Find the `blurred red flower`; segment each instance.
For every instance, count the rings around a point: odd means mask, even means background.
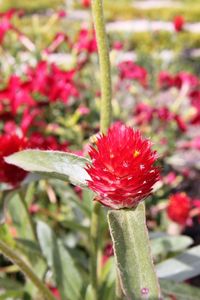
[[[48,150],[54,150],[67,151],[68,145],[68,143],[67,142],[60,144],[54,136],[45,136],[41,133],[39,132],[35,132],[29,137],[28,147],[33,149]]]
[[[199,78],[194,75],[190,73],[183,71],[181,72],[179,72],[174,78],[174,86],[175,86],[180,89],[182,86],[186,85],[191,89],[193,89],[199,86]]]
[[[183,16],[176,16],[173,21],[174,28],[176,32],[179,32],[183,30],[185,24],[185,20]]]
[[[4,39],[6,34],[9,30],[13,29],[15,30],[14,26],[12,25],[11,20],[16,13],[18,11],[15,9],[11,9],[9,10],[4,13],[0,13],[0,44],[2,43]]]
[[[60,300],[61,298],[59,291],[57,288],[50,285],[48,285],[49,289],[55,297],[56,299]]]
[[[173,86],[174,84],[174,80],[173,76],[166,71],[163,71],[159,73],[158,78],[158,83],[160,87],[166,89],[164,88],[169,88]]]
[[[181,225],[185,225],[189,217],[189,215],[191,207],[191,200],[189,196],[188,196],[184,193],[177,193],[175,194],[170,196],[168,205],[167,210],[168,217],[173,221]]]
[[[120,63],[118,66],[120,77],[123,81],[123,79],[134,80],[138,81],[141,85],[146,86],[147,84],[147,74],[148,76],[146,69],[136,64],[132,61],[127,60]]]
[[[82,0],[82,6],[86,8],[90,7],[91,3],[91,0]]]
[[[27,148],[27,142],[26,138],[22,137],[17,136],[19,135],[13,134],[5,134],[0,136],[0,182],[7,183],[12,185],[15,186],[22,181],[25,177],[27,173],[23,170],[15,166],[6,163],[4,160],[5,157],[11,154],[22,150],[26,148]]]
[[[67,103],[70,97],[78,97],[79,93],[74,81],[75,70],[70,70],[68,71],[62,70],[54,64],[49,64],[45,61],[40,61],[35,68],[30,68],[27,70],[27,74],[30,86],[30,90],[34,93],[38,93],[45,97],[47,101],[54,102],[59,101]]]
[[[59,18],[63,18],[67,16],[67,11],[63,9],[62,9],[58,11],[57,14]]]
[[[92,160],[92,164],[87,166],[87,170],[91,178],[88,182],[88,186],[98,195],[96,200],[97,200],[106,206],[116,209],[127,207],[130,208],[135,207],[137,204],[151,193],[153,186],[159,178],[159,169],[153,165],[157,158],[156,152],[151,150],[151,144],[148,139],[143,139],[139,131],[135,131],[131,128],[117,122],[108,130],[108,134],[99,136],[96,143],[97,149],[93,147],[90,148],[89,153]]]
[[[97,44],[94,30],[89,30],[86,28],[82,28],[79,33],[78,36],[77,41],[74,45],[74,50],[75,48],[77,52],[80,53],[83,51],[85,51],[89,53],[89,54],[93,53],[97,51]]]
[[[108,243],[104,249],[102,259],[102,265],[105,265],[109,258],[114,255],[114,253],[112,243]]]
[[[36,106],[36,102],[32,97],[30,93],[30,86],[28,82],[22,82],[21,78],[20,77],[16,75],[12,75],[9,79],[8,86],[4,89],[0,90],[0,100],[4,107],[5,111],[9,111],[14,115],[23,107],[31,107]]]
[[[123,49],[123,45],[122,42],[118,41],[115,41],[112,46],[112,49],[117,50],[119,51]]]

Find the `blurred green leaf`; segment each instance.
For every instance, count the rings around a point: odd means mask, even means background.
[[[176,282],[180,282],[194,277],[200,274],[200,246],[196,246],[175,257],[158,264],[156,267],[158,277],[161,278],[173,280]]]
[[[165,295],[172,295],[176,297],[176,299],[181,300],[199,300],[200,298],[200,291],[198,288],[192,287],[192,286],[188,284],[180,283],[177,284],[176,282],[165,280],[160,280],[160,284],[162,292]]]
[[[28,216],[23,204],[22,203],[19,195],[15,193],[10,200],[8,204],[8,209],[11,215],[14,227],[17,229],[18,234],[21,238],[28,239],[34,239],[34,237],[32,233],[32,229],[30,225]]]
[[[95,194],[94,192],[88,189],[83,189],[82,194],[82,199],[81,203],[82,205],[85,209],[85,210],[88,214],[88,216],[90,216],[92,211],[93,205],[93,201]]]
[[[61,221],[62,226],[68,229],[70,229],[76,231],[81,231],[89,234],[89,227],[87,226],[88,227],[78,224],[76,221],[66,220],[62,222]]]
[[[32,253],[33,254],[38,256],[42,256],[42,255],[39,245],[35,242],[31,240],[19,238],[15,239],[15,241],[23,246],[26,251],[27,249],[27,251]]]
[[[94,296],[91,284],[89,284],[86,290],[86,292],[85,299],[83,300],[94,300],[94,297],[96,296]]]
[[[164,256],[172,252],[178,252],[186,249],[191,245],[193,244],[193,239],[187,236],[166,236],[164,237],[156,238],[152,240],[151,241],[151,248],[153,257],[156,257],[160,255]]]
[[[116,268],[114,260],[114,257],[110,257],[103,267],[102,273],[100,278],[101,282],[100,299],[104,299],[111,300],[115,298],[115,291],[116,273]]]
[[[17,290],[13,291],[7,291],[4,293],[0,295],[0,300],[8,300],[13,299],[11,300],[15,299],[20,300],[25,298],[23,298],[24,294],[24,291],[22,290],[16,291]]]
[[[85,158],[69,153],[57,151],[28,150],[23,150],[25,151],[17,152],[5,158],[6,162],[22,168],[23,169],[30,172],[35,172],[41,174],[47,175],[50,177],[59,179],[67,181],[69,180],[72,184],[83,186],[87,186],[87,180],[91,178],[84,168],[84,167],[91,162]]]
[[[37,229],[38,237],[43,254],[46,259],[48,264],[50,268],[52,268],[56,283],[59,290],[61,294],[62,300],[82,300],[81,289],[82,291],[82,278],[78,272],[74,262],[72,258],[67,250],[63,245],[61,241],[57,239],[55,235],[49,226],[45,223],[40,221],[37,225]]]

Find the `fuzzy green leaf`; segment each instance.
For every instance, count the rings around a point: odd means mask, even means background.
[[[29,150],[25,150],[13,154],[5,158],[5,161],[10,164],[17,166],[29,172],[34,172],[40,174],[47,175],[48,177],[55,178],[67,181],[69,180],[72,183],[76,185],[85,186],[87,185],[87,180],[91,178],[84,168],[84,167],[91,162],[85,158],[69,153],[58,151]]]

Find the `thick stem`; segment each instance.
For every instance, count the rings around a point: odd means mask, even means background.
[[[49,300],[55,300],[55,299],[49,289],[45,286],[31,269],[20,257],[20,256],[7,245],[1,240],[0,241],[0,252],[4,255],[15,264],[19,267],[19,268],[33,283],[38,289],[40,293],[44,296],[44,299]]]
[[[112,111],[111,103],[112,93],[110,64],[109,53],[107,38],[106,34],[104,17],[102,0],[92,0],[92,12],[97,42],[99,59],[100,69],[101,91],[101,100],[100,123],[100,131],[105,134],[110,125],[111,121],[111,109]],[[94,204],[91,221],[91,274],[91,278],[93,293],[94,300],[98,300],[98,274],[97,270],[98,266],[99,240],[100,214],[100,204],[95,201]]]
[[[110,231],[113,243],[113,245],[116,262],[118,269],[123,292],[128,299],[160,299],[160,291],[157,277],[154,268],[150,250],[148,234],[146,226],[145,207],[141,202],[135,210],[124,209],[118,210],[113,210],[108,213],[108,218]]]
[[[96,35],[98,50],[100,68],[101,88],[101,105],[100,124],[100,128],[101,132],[105,133],[110,125],[111,121],[111,100],[112,96],[111,77],[111,73],[108,44],[106,33],[105,26],[102,0],[92,0],[92,12]]]

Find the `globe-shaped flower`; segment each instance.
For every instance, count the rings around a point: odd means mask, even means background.
[[[92,179],[88,181],[88,186],[95,192],[97,193],[97,200],[106,206],[116,209],[125,208],[132,208],[151,193],[153,186],[159,178],[159,168],[154,166],[157,156],[156,152],[151,150],[151,144],[149,140],[142,138],[139,131],[135,131],[130,127],[128,127],[118,122],[113,125],[108,131],[107,135],[100,135],[97,140],[96,147],[90,147],[89,154],[92,160],[92,164],[87,166],[87,171]]]
[[[189,215],[191,208],[191,204],[192,202],[189,196],[188,196],[184,193],[177,193],[175,194],[170,196],[169,200],[169,204],[167,210],[168,217],[173,221],[181,225],[186,225]]]

